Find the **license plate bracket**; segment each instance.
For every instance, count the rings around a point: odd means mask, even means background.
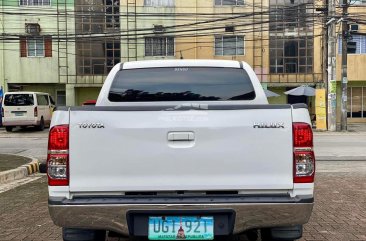
[[[16,115],[14,116],[23,116],[26,114],[23,112],[12,112]]]
[[[233,233],[235,221],[235,211],[231,209],[225,209],[205,210],[199,209],[201,210],[131,210],[126,213],[126,216],[128,225],[129,235],[133,236],[142,237],[148,237],[149,221],[149,217],[168,216],[212,216],[214,219],[214,236],[225,236],[230,235]]]
[[[149,240],[214,240],[214,220],[213,216],[157,216],[149,217],[149,227],[148,236]]]

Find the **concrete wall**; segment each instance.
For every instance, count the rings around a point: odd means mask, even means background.
[[[137,60],[152,59],[173,59],[176,57],[145,57],[145,46],[144,35],[156,36],[155,35],[152,29],[153,29],[154,25],[162,25],[166,27],[172,26],[176,26],[176,21],[174,17],[175,7],[144,7],[144,0],[121,0],[120,9],[121,13],[127,13],[127,1],[131,2],[136,1],[137,13],[149,15],[147,16],[138,15],[136,21],[136,25],[130,22],[129,25],[129,30],[135,29],[148,29],[146,30],[137,32],[137,54],[131,54],[131,57],[137,57]],[[126,14],[121,14],[121,32],[125,34],[121,39],[121,61],[124,62],[128,61],[128,43],[126,34],[128,30],[127,25],[128,18],[127,20]],[[170,28],[165,35],[170,36],[175,34],[169,34],[169,31],[174,31],[174,28]],[[130,31],[129,34],[134,34],[135,32]],[[169,17],[163,17],[158,15],[164,15]]]
[[[80,105],[84,102],[88,100],[97,100],[101,88],[95,87],[77,87],[76,90],[76,105]]]
[[[56,91],[59,90],[65,90],[65,86],[61,84],[33,84],[31,85],[25,85],[23,88],[24,91],[28,91],[41,92],[49,93],[53,98],[55,101],[56,99]]]

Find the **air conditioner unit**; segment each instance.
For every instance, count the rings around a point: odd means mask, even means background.
[[[225,32],[235,32],[235,26],[229,25],[230,26],[225,26]]]
[[[38,35],[40,32],[41,31],[40,26],[38,23],[27,23],[26,25],[25,23],[26,32],[27,34],[34,35]]]
[[[165,31],[165,27],[162,25],[154,25],[154,33],[164,33]]]
[[[350,24],[349,28],[350,32],[358,32],[359,30],[359,25],[357,24]]]

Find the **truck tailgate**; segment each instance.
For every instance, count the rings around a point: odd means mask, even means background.
[[[293,189],[292,113],[290,108],[272,109],[210,110],[166,111],[70,111],[70,192],[115,192],[134,191],[225,190]],[[254,123],[283,123],[285,128],[254,128]],[[95,128],[91,125],[97,123],[103,124],[105,128]]]

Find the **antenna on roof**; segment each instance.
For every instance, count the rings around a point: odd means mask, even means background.
[[[182,51],[180,49],[180,59],[184,59],[183,54],[182,56]]]

